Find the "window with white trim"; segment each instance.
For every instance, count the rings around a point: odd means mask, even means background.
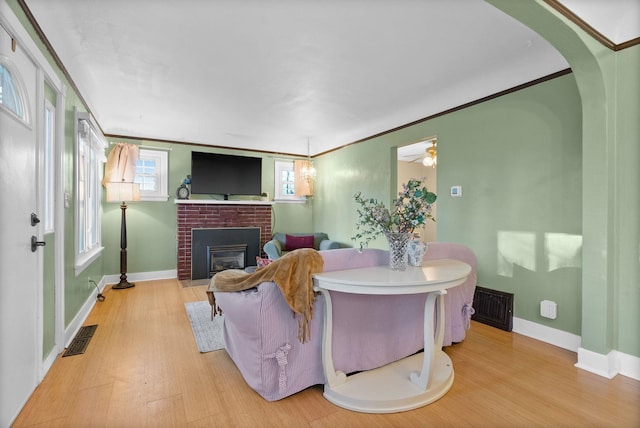
[[[306,202],[306,197],[295,196],[295,182],[294,161],[276,160],[274,163],[275,169],[274,174],[275,180],[274,187],[275,191],[274,198],[275,202],[289,202],[302,203]]]
[[[167,150],[142,149],[139,150],[138,160],[136,166],[136,175],[133,182],[140,185],[140,197],[142,201],[168,201],[168,154]]]
[[[75,111],[75,222],[76,226],[75,273],[78,274],[94,261],[101,253],[103,249],[101,241],[101,201],[102,189],[101,184],[103,168],[103,164],[106,160],[104,153],[107,146],[106,141],[92,121],[89,114]]]

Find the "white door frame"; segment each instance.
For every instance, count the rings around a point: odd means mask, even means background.
[[[55,237],[55,268],[55,317],[56,321],[55,332],[55,355],[64,349],[64,329],[65,323],[64,314],[64,186],[65,104],[67,87],[47,60],[27,31],[21,24],[5,0],[0,0],[0,23],[12,36],[20,47],[36,66],[38,75],[35,118],[37,126],[37,137],[40,141],[42,133],[42,111],[44,104],[44,80],[48,83],[56,93],[56,159],[55,166],[56,170]],[[42,379],[50,367],[50,363],[42,361],[38,373],[38,382]],[[39,323],[42,324],[42,290],[38,292]],[[38,337],[40,352],[40,360],[42,360],[42,328],[40,324]]]

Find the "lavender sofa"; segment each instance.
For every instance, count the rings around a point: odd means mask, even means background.
[[[238,292],[216,293],[216,301],[224,314],[224,337],[226,350],[251,388],[268,401],[278,400],[316,384],[324,384],[322,361],[322,331],[324,320],[324,298],[318,294],[314,305],[310,341],[303,344],[298,341],[298,323],[276,284],[272,282],[264,282],[254,288]],[[334,319],[333,351],[335,369],[348,373],[376,368],[415,353],[423,348],[423,318],[425,295],[371,296],[332,292]],[[463,245],[447,243],[430,243],[426,259],[453,258],[462,260],[471,265],[472,273],[464,284],[449,290],[445,298],[445,345],[462,341],[468,328],[476,282],[476,262],[474,253]],[[320,251],[324,261],[324,271],[330,271],[388,264],[388,251],[366,248],[362,253],[353,248]]]

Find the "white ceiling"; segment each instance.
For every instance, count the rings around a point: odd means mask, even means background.
[[[306,155],[308,138],[312,155],[336,148],[567,68],[566,60],[537,34],[482,0],[377,0],[321,1],[317,0],[221,1],[188,0],[176,1],[133,0],[25,0],[28,7],[106,134]],[[584,3],[612,4],[594,0]],[[568,0],[566,6],[581,7]],[[623,3],[636,0],[614,0]]]

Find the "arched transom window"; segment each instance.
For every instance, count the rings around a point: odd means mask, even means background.
[[[23,91],[16,78],[11,71],[11,67],[0,59],[0,105],[7,109],[22,120],[27,122]]]

